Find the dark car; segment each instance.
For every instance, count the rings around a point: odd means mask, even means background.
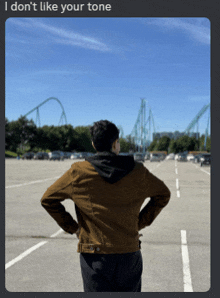
[[[49,160],[60,160],[58,161],[62,160],[63,162],[64,158],[64,153],[61,151],[52,151],[54,152],[50,152],[48,153],[49,157]]]
[[[144,162],[145,160],[145,155],[141,153],[135,153],[134,155],[134,159],[135,161],[139,161]]]
[[[161,160],[161,155],[156,153],[152,153],[150,156],[150,162],[156,161],[160,162]]]
[[[178,159],[176,160],[181,161],[187,161],[187,155],[185,153],[181,153],[178,155]]]
[[[195,156],[193,162],[195,163],[199,163],[200,162],[200,158],[202,154],[199,154]]]
[[[200,160],[199,163],[200,161],[200,166],[206,165],[210,165],[211,163],[211,154],[203,154],[200,156]]]
[[[34,159],[39,160],[44,160],[44,159],[48,160],[49,158],[49,157],[48,153],[44,152],[39,152],[35,154]]]
[[[34,155],[34,153],[32,152],[26,152],[22,157],[22,159],[24,159],[28,160],[33,159]]]

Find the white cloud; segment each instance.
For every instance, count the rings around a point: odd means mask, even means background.
[[[111,50],[108,45],[101,41],[95,38],[74,32],[73,30],[69,30],[56,26],[50,25],[37,19],[33,18],[19,19],[11,18],[9,19],[11,23],[23,28],[27,31],[33,30],[40,29],[45,33],[49,33],[51,35],[47,36],[47,43],[49,40],[53,42],[66,45],[83,47],[84,48],[91,49],[104,52],[111,51]]]
[[[147,18],[145,19],[141,18],[142,23],[150,25],[154,25],[166,30],[180,30],[186,34],[187,34],[192,38],[204,44],[210,44],[210,27],[211,26],[207,25],[208,19],[202,18]]]
[[[189,101],[196,102],[200,102],[209,103],[210,101],[210,96],[205,96],[201,95],[203,96],[195,95],[191,95],[193,96],[189,96],[188,99]]]

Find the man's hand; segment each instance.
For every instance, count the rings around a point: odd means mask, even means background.
[[[80,229],[79,227],[77,231],[76,230],[76,235],[79,240]]]
[[[138,239],[143,236],[143,234],[139,234],[139,232],[136,238],[136,239],[140,240]]]

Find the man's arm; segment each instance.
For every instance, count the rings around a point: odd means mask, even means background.
[[[151,199],[150,200],[147,204],[141,211],[139,214],[139,221],[138,226],[139,230],[140,230],[152,224],[152,223],[162,210],[168,203],[170,199],[171,193],[167,186],[158,178],[152,174],[146,169],[145,172],[145,178],[146,192]]]
[[[78,224],[72,217],[65,209],[65,208],[61,202],[65,200],[66,199],[71,198],[72,189],[71,184],[72,180],[71,179],[71,171],[69,170],[51,186],[50,186],[44,194],[41,200],[41,204],[50,215],[64,231],[71,234],[75,233],[78,229],[79,228]]]

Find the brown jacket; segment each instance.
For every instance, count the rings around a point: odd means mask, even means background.
[[[63,230],[71,234],[75,233],[80,226],[80,231],[78,247],[77,252],[106,254],[135,252],[140,249],[139,240],[139,231],[145,227],[150,225],[170,199],[170,192],[166,185],[159,179],[149,172],[141,163],[135,162],[130,172],[115,182],[110,183],[103,179],[94,167],[89,161],[75,162],[68,171],[51,186],[47,190],[44,194],[41,200],[41,204],[54,219]],[[78,224],[65,209],[61,202],[69,197],[75,204]],[[142,205],[144,201],[149,196],[151,199],[144,208],[140,211]]]

